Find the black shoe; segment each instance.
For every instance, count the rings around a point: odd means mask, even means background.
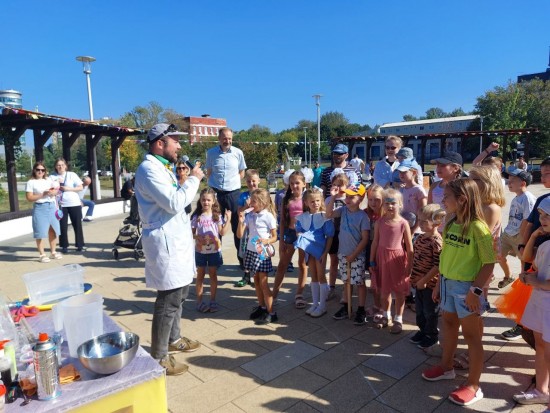
[[[254,311],[250,314],[250,319],[252,320],[256,320],[260,318],[265,314],[267,313],[267,310],[262,308],[261,306],[257,306],[259,307],[255,307]]]
[[[416,344],[420,344],[423,340],[425,337],[424,333],[422,333],[419,329],[409,340],[410,342]]]
[[[255,321],[255,324],[259,325],[263,325],[271,323],[275,323],[278,321],[278,317],[276,313],[270,314],[266,312],[266,313],[263,314],[263,316]]]
[[[336,320],[340,320],[345,319],[349,317],[349,314],[347,308],[347,303],[344,303],[341,309],[336,312],[333,316],[334,319]]]
[[[78,247],[75,249],[79,252],[82,252],[87,250],[87,247]]]
[[[522,326],[518,325],[517,325],[511,329],[501,333],[502,338],[503,338],[509,341],[513,341],[518,339],[522,337],[522,330],[523,330]]]
[[[425,336],[420,343],[418,343],[417,347],[422,349],[426,349],[434,345],[438,342],[438,338],[436,337]]]
[[[364,310],[362,311],[358,310],[356,313],[354,320],[354,324],[357,325],[364,325],[366,322],[366,314]]]
[[[62,248],[61,250],[63,254],[67,254],[68,252],[68,248]]]

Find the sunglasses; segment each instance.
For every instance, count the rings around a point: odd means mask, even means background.
[[[177,126],[173,124],[170,124],[166,130],[157,136],[156,136],[152,142],[156,141],[167,135],[168,135],[173,132],[177,132]],[[164,143],[166,143],[165,141]]]
[[[188,170],[188,168],[186,167],[176,167],[177,172],[178,171],[183,170]]]
[[[47,170],[40,168],[36,168],[35,171],[40,172],[44,172]]]
[[[389,150],[395,150],[398,148],[395,146],[386,146],[386,149]]]

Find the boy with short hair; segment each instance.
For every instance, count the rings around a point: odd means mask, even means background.
[[[339,188],[334,185],[331,189],[331,197],[327,205],[327,217],[340,218],[340,226],[338,256],[340,277],[344,283],[349,282],[351,286],[356,285],[358,290],[359,301],[354,324],[361,325],[366,323],[366,313],[365,309],[366,295],[365,273],[366,265],[365,249],[369,240],[370,222],[367,213],[359,208],[365,196],[366,190],[362,184],[355,183],[348,186],[344,191],[346,195],[345,206],[334,208],[334,198],[339,194]],[[342,308],[332,317],[337,320],[346,319],[349,315],[347,302],[353,297],[348,297],[344,288]],[[347,280],[347,269],[348,263],[351,267],[350,280]]]
[[[250,194],[259,187],[260,179],[258,170],[252,169],[248,169],[245,173],[245,179],[248,190],[241,193],[238,200],[238,213],[242,212],[250,207]],[[238,281],[233,285],[236,287],[243,287],[247,285],[253,285],[251,281],[250,272],[245,270],[242,279]],[[240,241],[239,250],[239,255],[240,257],[243,250],[246,251],[246,246],[248,242],[248,233],[246,229],[245,233]]]
[[[532,178],[531,174],[521,169],[514,169],[509,172],[508,187],[510,191],[516,194],[510,205],[508,225],[503,230],[500,240],[501,244],[498,260],[504,272],[504,278],[498,284],[498,288],[503,288],[515,280],[511,276],[509,265],[507,262],[507,255],[517,256],[518,247],[522,241],[520,230],[522,221],[527,219],[533,209],[536,199],[532,193],[527,190],[527,186],[532,182]]]

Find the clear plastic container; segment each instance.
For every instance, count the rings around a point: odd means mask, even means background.
[[[29,301],[31,305],[41,305],[54,303],[61,300],[84,292],[84,268],[77,264],[68,265],[32,273],[23,274],[23,278],[26,285],[29,296]]]
[[[92,293],[93,294],[83,294],[66,299],[59,304],[62,314],[65,333],[68,343],[70,357],[77,358],[77,350],[80,345],[86,341],[103,333],[103,299],[101,295]]]

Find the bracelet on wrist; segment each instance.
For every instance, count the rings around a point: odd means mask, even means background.
[[[376,267],[376,262],[374,261],[370,261],[369,266],[372,267]]]

